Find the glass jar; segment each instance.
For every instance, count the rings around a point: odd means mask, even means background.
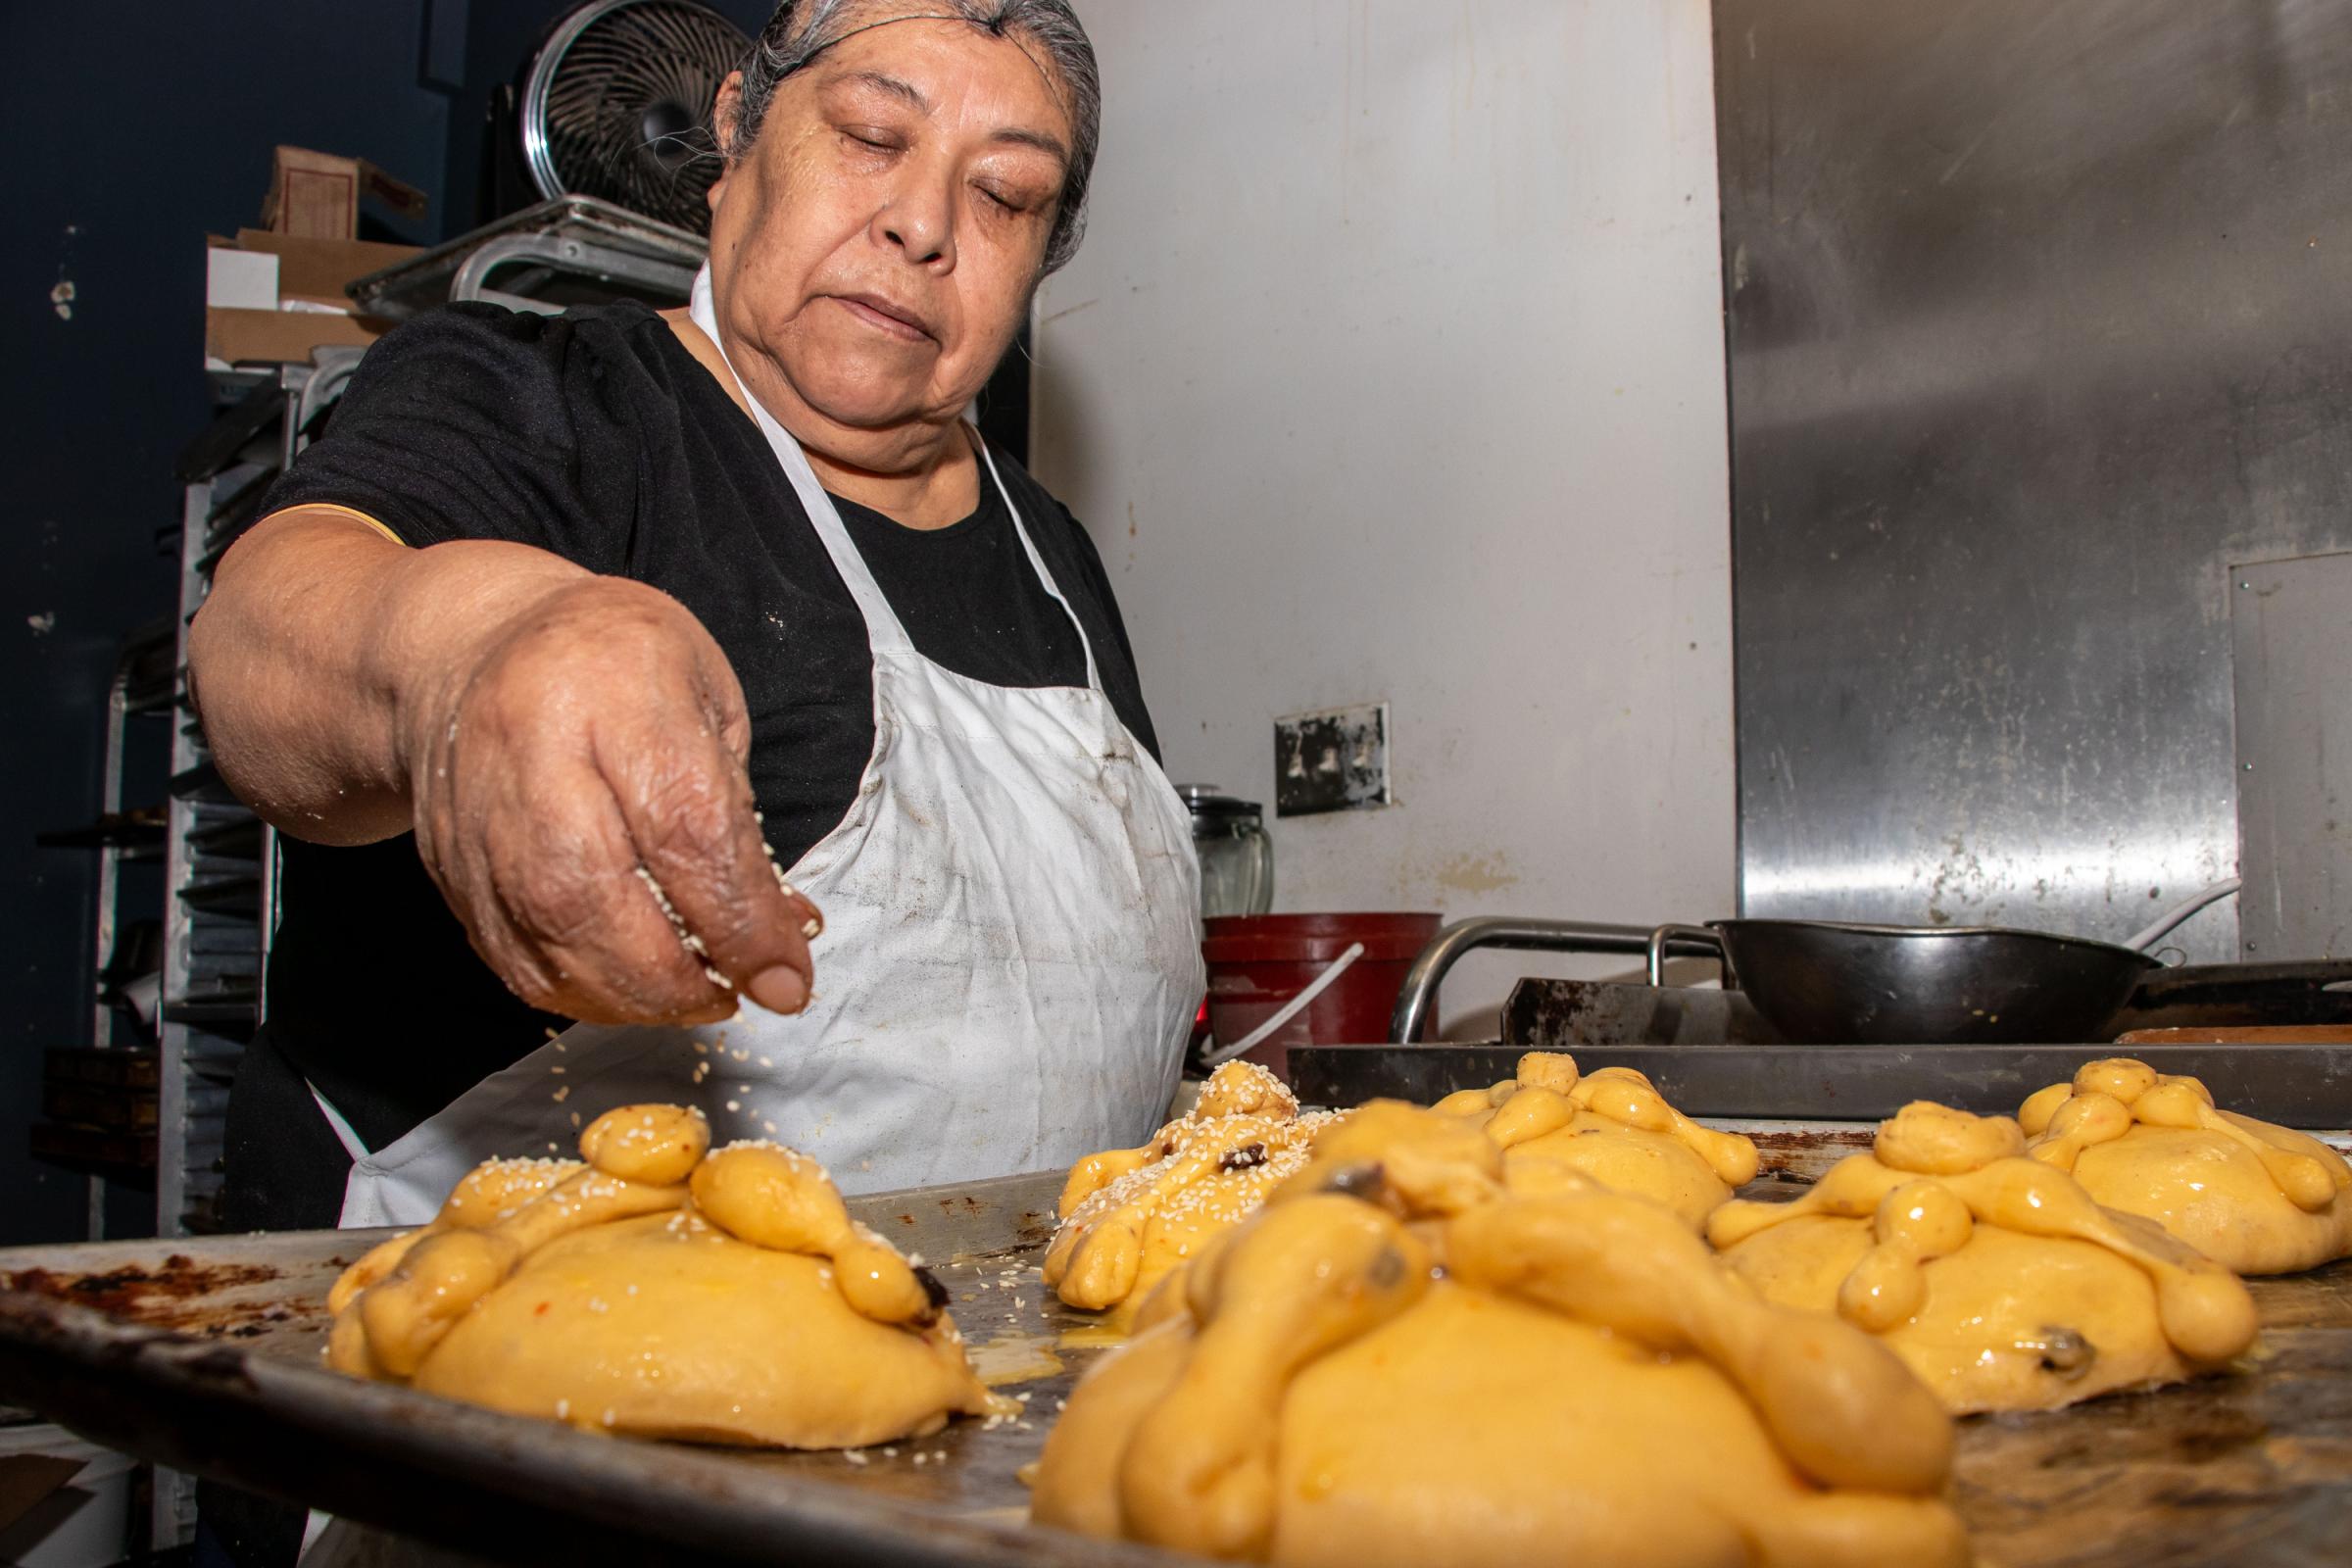
[[[1263,824],[1261,805],[1234,798],[1209,785],[1183,785],[1178,790],[1190,809],[1194,844],[1200,863],[1202,917],[1262,914],[1270,910],[1274,893],[1274,867],[1270,838]]]

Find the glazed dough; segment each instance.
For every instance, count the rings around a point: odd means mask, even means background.
[[[1163,1127],[1146,1146],[1095,1154],[1073,1166],[1058,1203],[1059,1224],[1043,1265],[1043,1278],[1066,1304],[1097,1311],[1145,1298],[1155,1283],[1211,1238],[1248,1218],[1273,1188],[1302,1167],[1315,1136],[1338,1119],[1330,1113],[1300,1114],[1297,1100],[1280,1080],[1257,1063],[1235,1060],[1216,1069],[1191,1111]]]
[[[2018,1123],[1916,1102],[1880,1128],[1873,1152],[1843,1159],[1801,1198],[1786,1203],[1736,1201],[1715,1211],[1707,1231],[1731,1267],[1771,1301],[1836,1314],[1883,1339],[1954,1411],[2049,1409],[2113,1391],[2171,1383],[2221,1366],[2249,1348],[2257,1328],[2252,1300],[2236,1276],[2142,1219],[2099,1206],[2069,1175],[2026,1154]]]
[[[1749,1139],[1701,1127],[1673,1108],[1641,1072],[1612,1066],[1581,1077],[1572,1055],[1531,1052],[1520,1058],[1514,1078],[1483,1090],[1463,1091],[1439,1102],[1433,1109],[1469,1119],[1504,1148],[1509,1166],[1541,1160],[1568,1166],[1617,1191],[1643,1196],[1670,1208],[1694,1229],[1741,1184],[1755,1178],[1759,1154]]]
[[[1101,1538],[1127,1538],[1209,1555],[1329,1568],[1601,1562],[1648,1568],[1743,1564],[1935,1565],[1967,1561],[1965,1535],[1941,1497],[1953,1450],[1950,1419],[1891,1353],[1836,1318],[1770,1306],[1732,1279],[1683,1222],[1664,1208],[1551,1165],[1527,1192],[1500,1149],[1456,1115],[1375,1102],[1331,1130],[1256,1217],[1213,1240],[1154,1295],[1144,1328],[1083,1378],[1045,1446],[1032,1502],[1035,1519]]]
[[[2300,1133],[2215,1107],[2206,1087],[2195,1078],[2165,1075],[2132,1058],[2108,1058],[2082,1066],[2070,1084],[2053,1085],[2029,1098],[2019,1114],[2033,1156],[2073,1175],[2100,1204],[2155,1221],[2175,1236],[2242,1275],[2303,1271],[2352,1253],[2352,1167],[2332,1149]]]
[[[1140,1148],[1097,1153],[1073,1166],[1059,1202],[1060,1224],[1044,1263],[1044,1279],[1067,1304],[1093,1310],[1139,1302],[1178,1264],[1256,1211],[1268,1194],[1301,1168],[1318,1140],[1344,1117],[1300,1111],[1289,1089],[1257,1063],[1234,1061],[1213,1073],[1194,1109]],[[1579,1173],[1666,1205],[1693,1228],[1757,1171],[1757,1152],[1748,1139],[1702,1128],[1672,1108],[1641,1073],[1611,1067],[1581,1078],[1572,1056],[1533,1052],[1521,1057],[1514,1080],[1447,1097],[1434,1108],[1492,1138],[1524,1188],[1547,1182],[1547,1172]]]
[[[1012,1413],[973,1374],[937,1284],[850,1215],[817,1163],[776,1144],[743,1143],[709,1152],[709,1126],[698,1110],[638,1104],[600,1116],[580,1140],[586,1161],[491,1161],[465,1177],[431,1225],[379,1246],[347,1270],[331,1292],[330,1365],[357,1375],[409,1383],[424,1392],[597,1430],[712,1443],[802,1447],[856,1446],[937,1431],[953,1413]]]

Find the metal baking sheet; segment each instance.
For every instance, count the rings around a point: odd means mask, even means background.
[[[752,1451],[613,1439],[347,1378],[322,1367],[326,1291],[342,1268],[389,1232],[327,1232],[0,1250],[0,1394],[102,1443],[161,1463],[496,1561],[640,1565],[656,1558],[749,1564],[839,1562],[881,1565],[1171,1563],[1167,1553],[1099,1544],[1028,1526],[1018,1468],[1038,1456],[1052,1414],[1097,1348],[1058,1344],[1097,1325],[1044,1291],[1037,1270],[1063,1176],[1060,1172],[852,1200],[853,1214],[925,1258],[954,1298],[953,1312],[985,1376],[1037,1413],[991,1431],[962,1420],[931,1438],[865,1451],[862,1465],[839,1454]]]
[[[321,1368],[325,1290],[344,1264],[384,1233],[325,1233],[88,1245],[0,1251],[0,1396],[26,1404],[103,1444],[493,1562],[935,1565],[1166,1565],[1199,1560],[1028,1527],[1017,1468],[1036,1456],[1056,1404],[1097,1349],[1063,1340],[1102,1332],[1045,1293],[1036,1274],[1061,1177],[1056,1173],[854,1200],[854,1213],[932,1260],[983,1369],[1039,1374],[1013,1385],[1037,1414],[991,1431],[967,1421],[891,1453],[768,1453],[612,1439],[345,1378]],[[2309,1275],[2252,1283],[2265,1322],[2266,1354],[2251,1371],[2156,1394],[2106,1398],[2063,1413],[1972,1419],[1962,1425],[1954,1496],[1984,1560],[2015,1568],[2333,1567],[2352,1494],[2352,1263]],[[1745,1123],[1775,1169],[1807,1177],[1869,1138],[1867,1125]]]
[[[2324,1132],[2352,1127],[2352,1048],[2338,1046],[2089,1045],[2074,1046],[1801,1046],[1775,1045],[1577,1046],[1571,1049],[1582,1069],[1623,1065],[1643,1072],[1681,1110],[1697,1117],[1878,1120],[1916,1099],[1934,1100],[1976,1112],[2013,1114],[2026,1097],[2049,1084],[2067,1081],[2084,1061],[2116,1054],[2133,1055],[2168,1073],[2199,1077],[2227,1106],[2285,1125]],[[1341,1107],[1383,1097],[1429,1102],[1458,1089],[1485,1086],[1511,1077],[1521,1047],[1495,1044],[1294,1047],[1289,1065],[1303,1102]]]

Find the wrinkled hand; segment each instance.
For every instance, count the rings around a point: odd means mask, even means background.
[[[751,728],[740,687],[716,642],[683,605],[653,588],[614,577],[587,577],[564,585],[446,655],[402,707],[401,726],[418,852],[480,956],[530,1004],[592,1022],[715,1021],[734,1013],[738,992],[778,1012],[798,1012],[810,995],[808,940],[822,924],[813,904],[784,887],[764,845],[746,769]]]

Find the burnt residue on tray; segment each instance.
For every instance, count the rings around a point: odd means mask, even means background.
[[[75,1274],[35,1267],[0,1274],[0,1288],[85,1307],[122,1322],[247,1339],[268,1333],[271,1324],[291,1320],[295,1312],[283,1304],[224,1303],[212,1298],[224,1293],[271,1284],[283,1277],[280,1269],[258,1263],[199,1263],[184,1254],[172,1253],[154,1269],[128,1265],[100,1273]]]
[[[1831,1165],[1850,1154],[1872,1150],[1876,1132],[1875,1124],[1849,1127],[1810,1127],[1750,1129],[1747,1133],[1759,1152],[1759,1181],[1809,1183],[1818,1180]]]

